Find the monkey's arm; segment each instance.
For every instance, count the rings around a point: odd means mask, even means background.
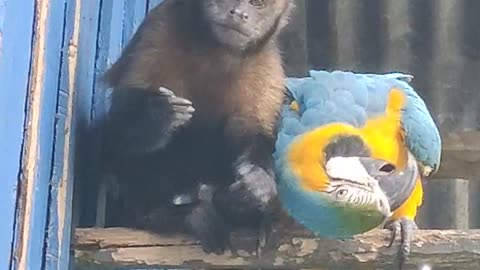
[[[274,139],[270,136],[265,134],[257,134],[255,135],[247,135],[232,138],[238,149],[242,149],[234,165],[235,178],[233,183],[223,192],[217,192],[214,199],[215,205],[219,208],[222,213],[227,215],[229,219],[239,223],[246,222],[253,219],[258,221],[271,210],[273,198],[275,200],[277,193],[276,184],[274,179],[273,162],[272,156]]]
[[[277,191],[272,166],[272,139],[267,136],[257,135],[245,135],[241,137],[231,137],[233,146],[241,150],[233,168],[235,177],[233,183],[225,188],[217,190],[214,194],[212,199],[202,201],[186,219],[187,226],[196,237],[201,240],[203,250],[208,253],[213,252],[221,254],[229,243],[227,232],[231,230],[230,226],[241,225],[258,229],[265,214],[269,213],[272,199],[276,198]]]
[[[123,155],[131,155],[142,154],[155,151],[164,147],[170,140],[175,131],[189,122],[194,111],[191,101],[177,96],[171,91],[165,88],[160,88],[155,91],[143,89],[131,88],[129,89],[118,89],[114,91],[123,91],[114,94],[112,106],[109,112],[109,117],[107,122],[106,141],[114,151]]]

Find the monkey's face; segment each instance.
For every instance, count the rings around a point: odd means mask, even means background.
[[[240,51],[245,50],[259,42],[270,39],[270,37],[286,24],[290,11],[293,7],[292,0],[203,0],[203,7],[207,20],[210,25],[213,34],[220,43]]]

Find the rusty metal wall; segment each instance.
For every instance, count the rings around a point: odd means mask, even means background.
[[[291,53],[287,53],[287,67],[296,66],[294,70],[287,69],[291,75],[299,75],[307,69],[338,69],[365,72],[403,71],[412,74],[416,77],[412,83],[420,95],[424,98],[443,134],[480,130],[480,1],[476,0],[330,0],[296,0],[301,10],[293,21],[297,30],[304,24],[306,50],[305,67],[292,60]],[[480,193],[479,179],[432,179],[425,182],[425,201],[418,218],[419,225],[424,228],[480,228],[479,208],[480,204],[477,193]],[[296,42],[301,43],[301,36]],[[303,48],[296,43],[296,48]]]

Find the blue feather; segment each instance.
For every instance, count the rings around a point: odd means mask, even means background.
[[[282,113],[279,134],[280,139],[276,143],[278,153],[282,152],[292,139],[296,136],[322,125],[334,122],[342,122],[351,124],[359,127],[365,124],[367,119],[384,112],[389,91],[394,87],[403,91],[407,97],[407,104],[403,110],[402,121],[407,146],[420,162],[436,171],[439,165],[441,156],[441,138],[437,127],[425,103],[409,83],[414,76],[401,73],[373,74],[367,74],[338,71],[329,72],[321,70],[311,70],[310,77],[300,78],[288,78],[286,84],[288,89],[300,107],[299,112],[293,111],[289,106],[285,106]],[[283,136],[284,132],[287,136]]]

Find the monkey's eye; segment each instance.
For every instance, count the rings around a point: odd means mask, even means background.
[[[250,0],[249,3],[253,6],[258,7],[260,8],[265,6],[266,5],[265,0]]]

